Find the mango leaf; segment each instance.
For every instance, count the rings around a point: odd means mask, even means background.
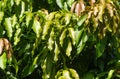
[[[55,53],[54,57],[54,61],[57,62],[58,60],[58,56],[60,52],[59,48],[57,43],[55,41],[55,46],[54,53]]]
[[[37,56],[33,58],[34,59],[30,62],[32,63],[27,64],[24,68],[22,72],[22,76],[25,77],[29,75],[42,63],[45,59],[48,52],[49,51],[45,48],[47,47],[43,47],[42,51],[39,52],[39,54],[37,54]]]
[[[57,5],[62,9],[64,5],[64,0],[56,0]]]
[[[50,37],[48,41],[48,49],[51,50],[53,49],[54,39],[54,33],[55,35],[54,30],[52,27],[52,30],[50,34]]]
[[[84,15],[79,18],[77,24],[79,28],[84,22],[87,18],[87,14]]]
[[[66,55],[69,57],[71,55],[72,47],[71,41],[69,39],[68,44],[66,51]]]
[[[80,79],[78,73],[76,72],[77,71],[71,68],[69,68],[70,76],[71,74],[72,78],[76,79]]]
[[[5,23],[5,28],[7,32],[9,38],[13,37],[12,36],[12,31],[13,33],[11,22],[11,18],[5,18],[5,22],[4,25]]]
[[[106,45],[106,38],[105,38],[101,40],[96,44],[96,50],[97,58],[101,57],[104,52]]]
[[[72,44],[75,45],[75,41],[76,37],[75,39],[75,33],[74,28],[68,28],[69,32],[69,35],[72,40]]]
[[[50,75],[54,73],[53,64],[52,56],[49,52],[47,56],[47,57],[44,61],[41,66],[42,66],[43,72],[42,78],[45,79],[49,79],[51,77],[49,76],[53,76],[52,75]]]
[[[12,62],[13,64],[12,65],[15,69],[16,70],[16,74],[17,74],[19,69],[17,60],[16,59],[13,55],[12,57]]]
[[[75,32],[75,37],[76,45],[78,45],[81,37],[82,37],[82,32],[83,34],[84,30],[83,28],[80,30],[77,29]]]
[[[33,27],[32,28],[34,32],[35,32],[37,37],[39,37],[41,30],[41,26],[39,21],[35,19],[34,20]]]
[[[110,70],[108,74],[108,77],[105,79],[111,79],[113,75],[113,73],[116,71],[114,70]]]
[[[43,32],[42,39],[44,40],[46,35],[48,34],[48,30],[49,30],[52,23],[52,21],[47,21],[44,26],[43,28]]]
[[[75,0],[67,0],[67,4],[68,4],[70,8],[72,5]]]
[[[78,45],[77,46],[77,54],[80,54],[84,47],[86,42],[87,42],[88,38],[88,35],[86,33],[85,31],[81,37],[81,39]]]
[[[60,45],[63,46],[63,43],[66,36],[66,33],[67,29],[64,29],[59,39],[60,41]]]
[[[12,26],[14,28],[17,22],[17,18],[15,14],[12,16],[12,22],[11,20]]]
[[[3,20],[4,12],[0,12],[0,22]]]
[[[67,2],[64,2],[63,10],[64,8],[64,10],[68,10],[68,7]]]
[[[0,57],[0,68],[2,68],[4,70],[6,67],[7,58],[6,57],[6,53],[4,52]]]
[[[38,67],[38,63],[37,62],[40,54],[38,54],[34,59],[32,62],[33,63],[27,64],[27,67],[26,65],[22,72],[22,76],[24,77],[30,75],[33,71],[34,69]]]
[[[21,28],[18,28],[15,33],[14,38],[14,45],[17,45],[20,40],[20,38]],[[18,26],[20,25],[15,25]]]
[[[70,22],[71,18],[72,17],[70,13],[66,13],[65,18],[66,24],[67,26]]]
[[[32,19],[33,14],[30,12],[29,11],[26,15],[26,25],[28,26],[30,23],[31,18]]]

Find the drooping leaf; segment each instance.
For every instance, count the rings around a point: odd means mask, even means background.
[[[58,56],[60,52],[60,50],[57,43],[55,41],[55,47],[54,51],[55,55],[54,56],[54,60],[55,62],[58,61],[59,57]]]
[[[35,19],[34,20],[33,27],[32,28],[34,32],[35,32],[37,37],[39,37],[41,31],[42,31],[41,27],[40,22]]]
[[[4,70],[6,67],[7,60],[5,51],[0,57],[0,68],[2,68]]]
[[[78,21],[77,24],[79,28],[84,22],[87,18],[87,14],[84,14],[86,15],[81,16]]]
[[[97,58],[101,57],[104,52],[106,45],[106,39],[105,38],[101,40],[96,44],[96,50]]]
[[[67,29],[64,29],[59,39],[60,41],[60,45],[63,46],[63,43],[66,36],[66,33]]]
[[[71,41],[69,39],[68,44],[66,51],[66,55],[69,57],[71,55],[72,47]]]
[[[82,32],[83,34],[84,30],[83,28],[80,30],[77,29],[75,32],[75,37],[76,45],[78,45],[81,37],[82,37]]]
[[[11,18],[5,18],[5,22],[4,25],[5,23],[5,28],[7,31],[8,37],[11,38],[12,36],[13,31],[12,28],[11,22]]]
[[[77,54],[80,54],[82,51],[88,39],[88,35],[84,32],[79,43],[77,47]]]
[[[75,32],[74,28],[68,28],[69,32],[69,36],[70,36],[72,40],[72,44],[75,45],[75,38],[76,40],[75,36]]]
[[[31,12],[27,12],[29,13],[26,13],[26,25],[28,26],[30,23],[31,18],[32,19],[33,14]]]

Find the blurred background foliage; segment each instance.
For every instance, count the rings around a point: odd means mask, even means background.
[[[120,78],[120,5],[120,0],[0,0],[0,58],[0,78],[3,79],[61,79],[116,79]],[[3,41],[6,39],[8,41]],[[8,45],[8,50],[7,48]],[[11,48],[12,45],[12,50]]]

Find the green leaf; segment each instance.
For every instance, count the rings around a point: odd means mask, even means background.
[[[41,31],[42,31],[41,27],[40,22],[35,19],[34,20],[33,27],[32,28],[34,32],[35,32],[37,37],[39,37]]]
[[[44,26],[43,28],[43,32],[42,39],[45,40],[45,36],[48,34],[48,30],[49,30],[52,23],[52,21],[47,21]]]
[[[57,62],[58,60],[58,56],[60,52],[59,48],[57,43],[55,41],[55,46],[54,53],[55,53],[54,57],[54,61]]]
[[[84,22],[87,18],[87,14],[84,14],[86,15],[81,16],[78,21],[77,24],[79,28]]]
[[[101,57],[104,52],[106,45],[106,38],[105,38],[101,40],[96,44],[96,50],[97,58]]]
[[[75,32],[75,37],[76,45],[78,45],[81,37],[82,37],[82,35],[84,31],[83,27],[81,30],[78,30],[78,28]]]
[[[63,8],[64,10],[68,10],[68,7],[67,2],[64,2],[64,7]]]
[[[4,70],[6,67],[7,58],[6,57],[6,53],[4,52],[0,57],[0,68],[2,68]]]
[[[4,12],[0,12],[0,24],[3,19],[4,13]]]
[[[66,55],[69,57],[71,55],[72,47],[71,41],[69,39],[68,44],[66,51]]]
[[[67,29],[64,29],[59,39],[60,41],[60,45],[63,46],[63,43],[66,36],[66,33]]]
[[[26,25],[29,26],[30,22],[30,21],[32,18],[33,14],[30,12],[29,11],[26,15]]]
[[[62,9],[64,6],[64,0],[56,0],[57,5]]]
[[[16,74],[17,74],[19,69],[17,60],[16,60],[15,56],[12,56],[12,62],[13,64],[12,65],[15,69],[16,70]]]
[[[5,18],[5,22],[4,25],[5,23],[5,28],[7,32],[9,38],[13,37],[12,36],[12,31],[13,33],[11,22],[11,18]]]
[[[75,0],[67,0],[67,4],[68,4],[70,8],[72,5]]]
[[[75,41],[76,37],[75,39],[75,33],[74,28],[68,28],[69,32],[69,35],[72,40],[72,44],[75,45]]]
[[[67,26],[70,22],[71,18],[72,17],[70,13],[66,13],[68,14],[65,14],[65,18],[66,24]]]
[[[84,47],[86,42],[87,42],[88,38],[88,34],[87,36],[86,32],[84,32],[79,43],[77,47],[77,54],[80,54]]]
[[[113,75],[113,73],[116,71],[114,70],[110,70],[108,74],[108,77],[105,79],[111,79]]]
[[[71,68],[69,68],[70,76],[71,74],[72,78],[77,79],[79,79],[79,76],[77,72],[75,72],[77,71]]]
[[[48,49],[51,50],[53,49],[54,39],[54,33],[55,35],[53,27],[50,34],[50,38],[48,40]]]

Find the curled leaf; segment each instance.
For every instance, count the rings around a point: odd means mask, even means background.
[[[10,59],[11,56],[13,51],[12,52],[12,48],[11,44],[7,39],[3,38],[4,46],[4,47],[6,51],[7,58]]]

